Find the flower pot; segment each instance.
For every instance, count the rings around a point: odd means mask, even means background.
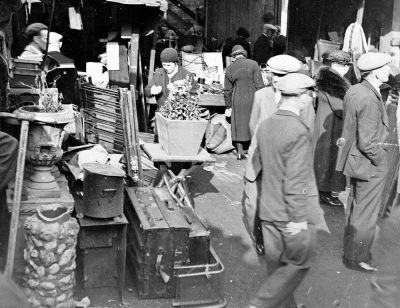
[[[26,241],[24,253],[25,265],[25,292],[32,307],[73,307],[73,290],[75,282],[75,266],[76,246],[79,227],[77,220],[75,218],[71,218],[69,209],[58,204],[47,204],[41,206],[37,209],[37,213],[27,218],[24,224]]]
[[[173,156],[195,156],[199,153],[200,147],[205,131],[207,125],[207,121],[203,119],[197,120],[171,120],[164,117],[159,113],[156,113],[156,119],[159,142],[164,151]]]

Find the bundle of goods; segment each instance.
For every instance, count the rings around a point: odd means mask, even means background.
[[[199,84],[199,90],[201,94],[223,94],[224,89],[222,85],[218,83],[214,83],[210,85],[206,84]]]

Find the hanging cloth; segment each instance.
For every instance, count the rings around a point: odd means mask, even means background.
[[[368,51],[368,47],[365,35],[361,25],[357,22],[356,22],[349,25],[346,30],[344,38],[343,46],[342,50],[350,53],[354,55],[355,54],[360,54],[367,53]]]

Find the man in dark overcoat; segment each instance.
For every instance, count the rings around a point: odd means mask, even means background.
[[[314,174],[312,169],[311,148],[311,134],[307,126],[300,118],[301,111],[313,98],[312,89],[315,85],[314,81],[308,76],[297,73],[292,73],[281,78],[277,83],[277,87],[281,92],[282,96],[279,110],[261,123],[256,133],[258,146],[253,156],[253,160],[258,160],[262,170],[258,215],[261,220],[268,274],[249,307],[297,307],[293,295],[310,268],[315,244],[315,230],[312,225],[323,224],[324,222],[314,222],[311,215],[320,211],[318,202],[309,202],[308,195],[310,191],[317,191]],[[323,220],[323,215],[318,218]]]
[[[369,272],[377,270],[372,263],[370,250],[374,239],[384,185],[384,181],[387,171],[387,152],[384,145],[385,139],[388,134],[389,125],[385,105],[380,95],[379,87],[388,80],[390,69],[388,65],[391,59],[389,55],[378,53],[368,53],[362,55],[356,63],[361,72],[363,79],[361,83],[350,87],[344,98],[344,123],[342,136],[338,141],[339,151],[336,169],[346,175],[350,177],[351,189],[346,209],[346,222],[344,236],[344,247],[343,262],[346,267],[357,270]]]
[[[277,29],[274,25],[268,24],[264,24],[263,27],[263,32],[257,39],[254,44],[254,59],[258,64],[259,65],[265,65],[269,59],[273,56],[274,56],[273,51],[273,40],[275,36],[275,31],[276,33]]]
[[[226,113],[227,117],[231,116],[231,122],[232,140],[236,147],[238,152],[237,156],[238,160],[245,158],[244,151],[244,146],[250,142],[251,136],[249,126],[250,117],[253,105],[254,93],[258,90],[264,87],[260,68],[255,61],[246,58],[248,54],[240,44],[233,47],[231,55],[234,62],[229,66],[227,67],[225,75],[224,94],[225,103],[227,108]]]

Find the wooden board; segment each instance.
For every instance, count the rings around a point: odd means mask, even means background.
[[[201,148],[199,154],[196,156],[173,156],[169,155],[164,151],[159,143],[146,143],[142,145],[142,147],[145,153],[149,155],[150,159],[154,162],[213,162],[216,160],[203,148]]]

